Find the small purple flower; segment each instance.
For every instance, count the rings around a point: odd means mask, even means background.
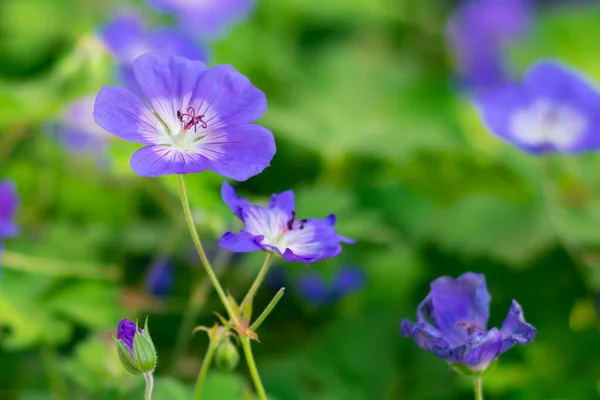
[[[521,83],[515,84],[508,84],[479,98],[478,105],[481,114],[489,130],[495,135],[529,153],[537,154],[550,151],[572,153],[600,148],[600,135],[597,131],[600,126],[600,93],[586,79],[576,72],[558,64],[550,62],[540,62],[530,69]]]
[[[231,25],[249,15],[255,5],[256,0],[149,0],[158,10],[174,14],[179,20],[181,24],[187,27],[190,31],[195,32],[203,37],[215,37],[221,35]]]
[[[146,279],[145,286],[147,291],[152,294],[160,297],[169,294],[172,290],[174,278],[174,267],[168,258],[164,257],[158,260],[150,266],[150,270]]]
[[[133,71],[133,62],[140,56],[147,53],[158,53],[166,55],[174,55],[205,62],[207,58],[206,50],[200,46],[195,41],[183,31],[177,29],[165,28],[150,30],[145,27],[142,20],[134,15],[121,15],[109,22],[101,31],[101,36],[106,45],[120,63],[120,77],[127,86],[136,93],[142,93],[135,78]]]
[[[121,342],[133,357],[134,338],[136,333],[136,324],[128,319],[124,319],[119,322],[118,326],[117,335],[117,340]],[[137,331],[139,334],[143,334],[143,330],[137,326]]]
[[[401,335],[413,338],[418,346],[453,364],[464,365],[474,372],[481,373],[501,354],[510,349],[516,344],[528,344],[536,337],[536,329],[525,321],[521,307],[514,299],[509,312],[500,330],[494,328],[487,330],[490,297],[483,274],[466,273],[455,279],[445,276],[437,279],[431,283],[431,291],[418,308],[418,320],[415,324],[406,319],[401,322]]]
[[[87,155],[92,157],[100,163],[105,163],[108,146],[110,137],[105,130],[99,127],[94,121],[93,113],[94,105],[94,97],[83,97],[69,104],[63,113],[60,120],[55,126],[58,137],[71,152],[78,154]]]
[[[146,54],[136,59],[133,65],[134,74],[144,96],[140,98],[130,90],[109,86],[101,89],[96,99],[94,114],[96,123],[111,133],[123,139],[147,145],[134,153],[131,160],[131,167],[138,175],[154,177],[162,175],[195,173],[209,170],[232,179],[242,181],[262,172],[269,164],[275,153],[275,145],[272,133],[264,127],[252,124],[266,112],[266,99],[263,93],[252,85],[249,80],[229,65],[220,65],[207,70],[203,63],[180,57]]]
[[[284,260],[292,262],[312,263],[339,255],[342,249],[340,242],[352,244],[353,240],[338,235],[334,227],[336,220],[333,214],[324,219],[297,219],[294,209],[294,195],[291,190],[272,196],[270,204],[268,208],[250,204],[248,201],[237,196],[235,191],[226,181],[222,187],[222,198],[236,216],[244,222],[244,229],[239,233],[227,232],[221,239],[219,246],[234,252],[269,251],[282,256]]]
[[[349,266],[346,266],[339,269],[336,273],[333,282],[326,281],[321,274],[313,271],[306,272],[299,277],[297,284],[299,295],[308,302],[319,305],[324,305],[333,303],[359,290],[364,286],[365,280],[365,274],[361,269]]]
[[[509,80],[504,61],[503,49],[505,45],[516,39],[526,31],[531,22],[531,0],[467,0],[449,19],[447,29],[449,42],[455,57],[459,73],[467,85],[475,89],[485,89],[492,88]]]
[[[10,181],[6,180],[0,182],[0,254],[3,249],[2,238],[15,236],[18,232],[18,228],[13,219],[19,205],[19,201],[14,184]]]

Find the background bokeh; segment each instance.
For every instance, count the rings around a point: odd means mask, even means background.
[[[446,35],[446,22],[460,2],[436,0],[259,0],[254,14],[209,43],[210,64],[231,63],[267,94],[269,110],[261,122],[273,131],[279,149],[269,169],[237,187],[241,194],[260,202],[276,191],[295,189],[299,217],[337,215],[339,233],[358,240],[337,258],[312,265],[279,264],[257,297],[256,307],[264,307],[282,283],[287,293],[259,332],[261,341],[254,348],[264,384],[274,400],[471,399],[472,381],[451,371],[447,364],[399,335],[400,318],[415,318],[416,306],[427,293],[429,282],[442,274],[456,276],[466,271],[485,273],[492,298],[491,325],[500,325],[514,297],[523,307],[527,320],[539,329],[534,343],[509,351],[485,378],[486,400],[592,399],[600,396],[600,341],[598,317],[600,278],[600,155],[531,157],[489,135],[480,122],[467,89],[456,74]],[[0,5],[0,177],[14,180],[22,200],[17,219],[22,234],[6,241],[0,283],[0,399],[141,399],[142,380],[129,376],[119,364],[109,335],[121,318],[150,318],[150,327],[159,351],[156,399],[188,399],[208,340],[198,333],[187,350],[177,335],[193,288],[204,276],[186,230],[173,176],[154,179],[136,177],[129,167],[129,156],[137,146],[108,136],[107,154],[85,155],[64,145],[58,128],[72,100],[95,95],[101,86],[116,82],[115,62],[98,37],[99,30],[120,11],[136,9],[154,26],[172,25],[175,21],[140,2],[81,0],[1,0]],[[596,1],[535,2],[531,27],[505,49],[506,63],[516,78],[539,58],[557,58],[600,82],[600,5]],[[194,214],[211,257],[225,267],[222,280],[232,295],[242,297],[262,262],[262,254],[231,255],[216,248],[217,237],[237,223],[220,198],[221,177],[207,172],[187,177]],[[351,265],[364,271],[364,286],[324,301],[315,301],[300,283],[308,271],[332,280],[339,268]],[[244,363],[231,374],[212,370],[206,399],[233,400],[252,397]],[[149,270],[157,262],[173,263],[173,287],[153,294],[148,291]],[[212,325],[222,306],[209,289],[195,294],[205,303],[194,324]]]

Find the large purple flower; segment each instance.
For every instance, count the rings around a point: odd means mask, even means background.
[[[244,18],[253,10],[256,0],[149,0],[157,9],[174,14],[182,24],[191,31],[195,32],[204,37],[214,37],[224,33],[225,29],[239,20]]]
[[[120,68],[120,77],[129,88],[137,93],[142,93],[135,78],[133,71],[133,62],[140,56],[147,53],[159,53],[167,55],[174,55],[205,62],[207,58],[207,52],[196,41],[182,30],[167,28],[150,30],[145,27],[142,20],[134,14],[118,16],[101,29],[101,36],[106,45],[118,61]]]
[[[513,300],[510,310],[500,330],[494,328],[487,330],[490,297],[483,274],[466,273],[455,279],[445,276],[437,279],[431,283],[431,291],[418,308],[418,320],[415,324],[406,319],[401,321],[401,333],[405,336],[413,338],[418,346],[454,364],[464,365],[475,372],[483,372],[501,354],[510,349],[516,344],[528,344],[535,338],[536,329],[525,321],[521,307],[517,302]]]
[[[192,173],[210,170],[226,177],[242,181],[262,172],[269,164],[275,152],[275,145],[272,133],[264,127],[252,124],[266,112],[266,99],[263,93],[252,85],[249,80],[229,65],[220,65],[207,70],[203,63],[180,57],[151,54],[144,54],[133,63],[134,74],[143,94],[143,99],[127,89],[109,86],[102,88],[96,99],[94,114],[96,123],[113,134],[126,140],[148,145],[132,154],[131,165],[134,171],[141,176],[154,176]]]
[[[463,80],[472,88],[480,90],[492,88],[509,80],[504,61],[504,46],[524,33],[531,21],[531,0],[468,0],[452,15],[448,22],[448,38],[457,64],[457,68]]]
[[[294,209],[294,195],[291,190],[272,195],[271,202],[267,208],[251,204],[246,200],[237,196],[235,190],[227,182],[222,185],[222,198],[236,216],[244,222],[244,229],[238,234],[227,232],[221,239],[219,246],[234,252],[269,251],[277,254],[287,261],[293,262],[312,263],[339,255],[342,249],[340,242],[352,244],[353,240],[338,235],[334,227],[336,220],[333,214],[324,219],[297,219]]]
[[[19,201],[15,187],[11,181],[5,180],[0,182],[0,254],[3,249],[2,238],[15,236],[18,232],[18,228],[13,219],[19,204]]]
[[[571,153],[600,148],[600,93],[578,73],[558,64],[550,62],[541,62],[530,69],[521,83],[515,84],[508,84],[479,98],[478,106],[489,129],[495,135],[529,153],[538,153],[552,151]]]

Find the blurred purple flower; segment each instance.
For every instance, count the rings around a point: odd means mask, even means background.
[[[338,301],[347,296],[361,289],[365,283],[365,274],[361,269],[350,266],[346,266],[339,269],[336,273],[333,282],[326,281],[321,274],[313,271],[306,272],[300,276],[297,283],[298,291],[301,297],[308,302],[319,305],[326,305]]]
[[[121,342],[133,357],[133,349],[134,339],[136,332],[136,324],[128,319],[124,319],[119,322],[118,326],[117,335],[117,340]],[[137,332],[142,333],[144,332],[141,328],[137,328]]]
[[[18,228],[13,219],[19,205],[19,201],[14,184],[8,180],[0,181],[0,253],[2,252],[3,248],[2,238],[15,236],[18,232]]]
[[[154,177],[162,175],[195,173],[209,170],[232,179],[242,181],[260,173],[268,166],[275,153],[275,145],[272,133],[264,127],[252,124],[266,112],[266,99],[262,91],[254,87],[247,78],[228,65],[221,65],[208,69],[199,61],[193,61],[182,57],[146,54],[139,57],[133,64],[134,75],[144,95],[140,97],[129,90],[110,86],[101,89],[96,99],[94,114],[96,123],[114,135],[126,140],[148,145],[133,153],[130,166],[138,175]]]
[[[145,284],[147,292],[160,297],[167,295],[171,292],[174,280],[174,267],[171,261],[167,257],[162,257],[151,265]]]
[[[93,115],[94,101],[94,97],[85,97],[76,100],[69,104],[61,116],[60,121],[53,126],[59,140],[72,152],[78,154],[91,156],[94,160],[100,164],[106,163],[106,155],[109,143],[110,137],[105,130],[99,127],[94,121]]]
[[[504,64],[504,46],[522,35],[530,25],[532,13],[530,0],[469,0],[463,4],[451,17],[448,22],[447,29],[450,46],[453,52],[459,74],[467,86],[476,90],[483,90],[495,87],[508,81],[509,77]]]
[[[487,330],[490,297],[483,274],[466,273],[455,279],[445,276],[437,279],[431,283],[431,291],[418,308],[418,320],[415,324],[406,319],[401,322],[401,335],[413,338],[418,346],[453,364],[463,365],[477,373],[483,372],[499,355],[509,350],[516,344],[528,344],[536,337],[536,329],[525,321],[520,305],[513,300],[510,310],[500,330],[494,328]]]
[[[142,93],[135,78],[133,71],[133,63],[140,55],[148,53],[158,53],[166,55],[174,55],[205,62],[207,58],[206,50],[202,47],[191,37],[184,32],[177,29],[165,28],[150,30],[145,27],[142,20],[137,15],[121,15],[108,23],[101,31],[101,36],[106,45],[119,62],[120,78],[129,88],[137,93]]]
[[[342,249],[340,242],[352,244],[353,240],[338,235],[334,227],[336,220],[333,214],[322,220],[318,219],[297,220],[294,208],[294,193],[290,190],[277,195],[273,194],[268,208],[250,204],[247,200],[238,197],[233,187],[225,182],[222,187],[222,198],[237,217],[244,222],[244,229],[239,233],[226,232],[221,239],[219,246],[234,252],[271,251],[281,256],[286,261],[293,262],[312,263],[339,255]]]
[[[196,33],[202,37],[210,38],[222,35],[228,27],[248,16],[254,8],[256,0],[149,0],[149,2],[159,10],[174,14],[182,25],[191,31]]]
[[[535,154],[550,151],[573,153],[600,148],[600,93],[582,76],[576,72],[561,65],[550,62],[542,62],[530,68],[521,84],[508,84],[479,98],[478,105],[481,114],[489,130],[495,135],[529,153]]]

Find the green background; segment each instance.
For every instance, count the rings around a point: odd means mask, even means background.
[[[211,44],[214,63],[231,63],[267,94],[269,110],[261,122],[273,131],[279,149],[269,169],[239,186],[240,193],[261,203],[272,193],[294,188],[299,218],[338,214],[338,232],[358,240],[337,258],[310,266],[328,278],[342,264],[360,265],[367,277],[365,289],[326,307],[311,306],[298,297],[293,278],[308,268],[300,264],[280,264],[293,279],[283,299],[259,331],[261,342],[253,345],[264,383],[273,400],[472,399],[472,381],[453,372],[445,363],[399,335],[400,319],[415,318],[416,308],[435,277],[473,271],[485,274],[492,297],[490,326],[500,326],[514,297],[539,333],[532,344],[508,351],[485,379],[486,400],[598,399],[600,384],[600,346],[597,313],[600,274],[600,156],[593,154],[532,158],[493,137],[482,126],[467,96],[457,90],[443,27],[455,4],[438,0],[261,0],[254,15]],[[203,275],[184,224],[174,176],[151,179],[138,177],[129,169],[129,156],[138,146],[112,137],[109,166],[101,169],[89,158],[68,153],[47,130],[71,101],[111,83],[115,64],[94,35],[123,4],[91,0],[4,0],[0,2],[0,176],[15,180],[23,202],[17,218],[23,232],[7,241],[0,284],[0,399],[142,399],[142,379],[129,376],[119,364],[109,336],[121,318],[150,318],[149,325],[159,353],[155,399],[188,399],[207,343],[205,334],[197,334],[185,354],[176,358],[175,343],[192,284]],[[515,77],[540,58],[558,58],[600,81],[600,6],[551,6],[538,3],[532,30],[505,51]],[[235,297],[242,297],[262,262],[262,253],[230,258],[216,248],[216,239],[228,229],[239,227],[219,197],[221,177],[207,173],[187,177],[194,214],[211,257],[227,258],[232,266],[223,274],[223,284]],[[232,374],[213,370],[206,391],[207,400],[251,399],[251,387],[243,360]],[[166,299],[151,298],[142,289],[148,264],[165,255],[176,264],[175,292]],[[222,307],[213,293],[195,323],[211,326]],[[257,309],[265,306],[275,291],[264,286],[255,302]],[[139,4],[156,26],[173,22]]]

